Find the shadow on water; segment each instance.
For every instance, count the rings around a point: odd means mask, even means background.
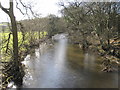
[[[27,69],[26,69],[28,73],[26,73],[26,75],[24,78],[24,87],[27,88],[117,88],[118,86],[118,74],[116,73],[106,73],[100,72],[100,66],[97,62],[96,64],[97,58],[92,54],[88,54],[90,53],[83,54],[79,47],[75,45],[71,45],[67,44],[67,38],[63,37],[65,38],[61,38],[57,40],[59,41],[55,43],[54,47],[48,50],[45,53],[41,54],[40,49],[36,49],[35,54],[31,56],[32,55],[28,55],[25,60]]]

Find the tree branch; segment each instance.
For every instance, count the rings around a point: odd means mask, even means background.
[[[15,0],[16,2],[16,7],[24,16],[24,12],[18,7],[18,3],[17,0]]]
[[[10,37],[12,33],[9,33],[9,36],[7,40],[8,40],[6,47],[6,54],[8,51],[9,44],[10,40]]]
[[[1,1],[0,3],[0,7],[3,11],[9,15],[9,9],[5,8],[1,5]]]
[[[20,4],[24,7],[26,12],[25,11],[24,16],[26,14],[28,17],[29,19],[30,17],[28,13],[28,10],[31,12],[34,17],[35,17],[35,15],[33,11],[32,12],[32,7],[29,3],[29,5],[25,5],[22,1],[23,0],[19,0]]]

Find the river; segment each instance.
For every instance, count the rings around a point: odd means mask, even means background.
[[[100,59],[101,58],[97,58],[93,53],[86,53],[84,54],[77,45],[72,45],[68,44],[68,42],[67,38],[60,38],[62,39],[57,39],[57,42],[55,42],[53,47],[49,48],[46,49],[48,50],[45,50],[47,45],[44,47],[35,50],[35,53],[26,57],[24,63],[25,64],[27,68],[26,71],[28,72],[24,78],[24,88],[118,88],[118,74],[115,72],[109,73],[101,72]],[[44,51],[41,51],[42,50]]]

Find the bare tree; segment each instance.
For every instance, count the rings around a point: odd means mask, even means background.
[[[12,58],[13,60],[8,63],[7,68],[8,66],[7,70],[6,70],[2,73],[8,73],[8,78],[11,77],[13,77],[12,81],[14,81],[14,83],[18,86],[16,87],[21,87],[22,83],[22,79],[24,75],[21,73],[23,73],[23,69],[21,67],[20,60],[19,62],[18,55],[18,39],[17,26],[16,19],[14,13],[13,6],[14,8],[13,4],[14,6],[13,0],[9,0],[9,6],[11,7],[7,8],[3,8],[5,7],[1,5],[1,1],[0,4],[0,8],[9,16],[11,23],[11,30],[13,38],[13,47],[12,45],[13,49],[13,53]],[[4,83],[3,84],[4,86]]]

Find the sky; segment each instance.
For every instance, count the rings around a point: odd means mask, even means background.
[[[34,11],[40,14],[41,17],[44,17],[49,15],[50,14],[54,14],[58,16],[62,16],[61,15],[59,11],[61,8],[58,4],[58,2],[61,0],[21,0],[24,1],[26,2],[24,3],[28,2],[32,2],[32,5],[34,5],[33,11]],[[25,19],[26,17],[22,15],[18,9],[16,9],[16,5],[14,3],[14,11],[16,18],[18,21],[21,20]],[[9,21],[9,17],[0,9],[0,22],[4,22]],[[2,6],[6,7],[7,9],[9,6],[9,0],[0,0],[2,4]],[[19,7],[21,7],[20,5]],[[15,0],[14,1],[15,3]]]

